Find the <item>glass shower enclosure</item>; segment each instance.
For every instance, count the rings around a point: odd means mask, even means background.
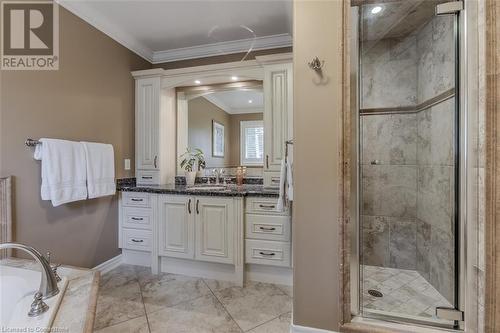
[[[455,328],[460,327],[460,322],[442,314],[438,309],[450,309],[452,314],[459,314],[459,288],[459,179],[459,146],[460,124],[458,90],[458,47],[459,35],[458,14],[454,12],[436,15],[436,6],[444,1],[391,0],[387,1],[357,1],[352,8],[352,69],[356,93],[354,120],[357,125],[356,141],[358,162],[356,187],[357,195],[357,277],[359,285],[355,312],[361,316]]]

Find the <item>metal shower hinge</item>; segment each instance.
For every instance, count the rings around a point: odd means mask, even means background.
[[[438,4],[436,7],[436,15],[441,15],[454,14],[464,9],[464,6],[463,1],[451,1],[453,2],[449,2]]]
[[[436,307],[436,316],[441,319],[456,321],[464,321],[464,312],[456,309],[455,308],[443,307]]]

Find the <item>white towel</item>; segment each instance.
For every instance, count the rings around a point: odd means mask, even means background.
[[[286,159],[286,163],[287,177],[286,181],[287,185],[287,197],[288,201],[293,201],[293,164],[291,156],[289,154]]]
[[[286,169],[286,159],[282,159],[281,163],[280,174],[279,196],[279,198],[277,204],[276,210],[280,212],[284,211],[284,207],[286,206],[286,178],[287,174]]]
[[[88,195],[89,199],[110,195],[114,195],[116,191],[115,179],[114,156],[113,146],[109,144],[105,144],[88,142],[82,142],[86,157],[86,162]]]
[[[86,161],[84,148],[80,143],[63,140],[40,138],[41,144],[37,145],[35,151],[35,159],[42,161],[41,172],[42,179],[41,190],[41,194],[42,200],[51,200],[54,207],[58,206],[65,203],[86,199],[87,195],[86,177]]]
[[[293,191],[292,164],[290,156],[288,156],[282,160],[280,171],[279,199],[278,200],[276,210],[283,213],[285,207],[287,206],[288,202],[293,201]]]

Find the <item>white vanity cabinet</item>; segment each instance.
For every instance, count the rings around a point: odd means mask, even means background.
[[[136,80],[136,112],[135,116],[136,122],[136,170],[146,171],[147,170],[158,170],[159,146],[160,142],[159,137],[160,99],[160,77],[151,77],[149,78],[143,78]]]
[[[119,245],[122,249],[145,252],[151,252],[152,248],[152,236],[153,208],[151,202],[151,198],[149,193],[130,192],[125,192],[121,194],[119,212],[120,219],[119,220],[120,225],[119,232]]]
[[[285,158],[286,141],[293,138],[292,127],[293,129],[293,91],[292,80],[293,72],[291,63],[274,64],[264,65],[264,94],[265,98],[264,113],[264,150],[265,154],[264,167],[264,186],[271,187],[278,187],[280,182],[279,177],[279,173],[282,160]]]
[[[158,220],[159,242],[159,255],[179,258],[194,259],[194,231],[193,198],[187,196],[173,195],[159,195],[158,204]]]
[[[277,198],[248,197],[246,200],[245,217],[245,263],[285,267],[291,267],[291,217],[288,207],[282,212],[276,212]]]
[[[159,255],[171,257],[211,262],[230,264],[234,263],[235,214],[234,209],[234,199],[221,197],[173,195],[160,195],[158,201]]]
[[[161,89],[161,75],[157,75],[151,74],[143,77],[139,72],[133,72],[136,76],[135,87],[135,162],[137,183],[141,185],[155,185],[164,184],[173,179],[175,172],[175,148],[170,144],[175,138],[175,93],[170,90]]]

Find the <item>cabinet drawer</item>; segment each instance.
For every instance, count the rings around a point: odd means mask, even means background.
[[[147,251],[151,251],[151,231],[132,229],[122,228],[122,248],[136,250]]]
[[[143,207],[148,208],[151,206],[150,199],[150,194],[148,193],[134,192],[123,192],[123,194],[122,201],[124,206],[133,207]]]
[[[286,216],[265,215],[255,214],[246,214],[245,238],[268,240],[272,240],[288,242],[290,241],[290,217]]]
[[[251,197],[247,197],[246,202],[246,213],[257,213],[261,214],[280,215],[289,215],[289,208],[285,207],[283,212],[279,212],[276,210],[278,198],[271,198]]]
[[[269,187],[278,188],[280,184],[280,172],[264,172],[263,177],[263,181],[264,187]]]
[[[144,229],[151,230],[152,217],[152,213],[151,209],[147,208],[123,207],[123,222],[122,226],[126,228]]]
[[[290,267],[290,243],[286,242],[255,240],[248,239],[245,242],[245,263],[259,264],[277,266]]]
[[[139,185],[159,185],[160,183],[159,171],[149,170],[137,170],[136,175],[136,183]]]

